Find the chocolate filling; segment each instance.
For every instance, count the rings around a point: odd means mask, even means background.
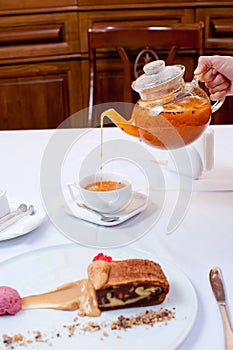
[[[161,303],[165,298],[166,294],[161,286],[157,285],[153,285],[149,283],[145,284],[139,283],[135,283],[133,284],[128,284],[117,286],[109,287],[105,289],[101,289],[96,291],[98,304],[101,310],[109,310],[109,309],[143,306]]]

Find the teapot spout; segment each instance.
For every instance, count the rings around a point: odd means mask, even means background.
[[[119,114],[116,110],[112,109],[109,109],[101,113],[101,125],[103,125],[103,121],[104,117],[108,117],[113,123],[123,131],[128,134],[135,137],[139,137],[139,130],[137,126],[133,125],[132,120],[133,119],[127,120]]]

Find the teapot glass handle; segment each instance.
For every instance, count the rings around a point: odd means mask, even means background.
[[[225,99],[224,99],[220,101],[217,101],[213,104],[211,108],[212,112],[213,113],[217,111],[222,105],[223,104]],[[198,86],[200,78],[200,76],[198,75],[194,75],[192,82],[191,80],[191,85],[194,86]]]
[[[217,111],[222,105],[223,104],[225,99],[224,99],[220,101],[217,101],[213,104],[211,108],[212,112],[213,113]]]

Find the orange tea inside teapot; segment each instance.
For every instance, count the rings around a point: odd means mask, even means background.
[[[132,85],[133,89],[139,93],[141,98],[134,106],[130,120],[127,120],[116,111],[113,108],[103,112],[101,116],[102,120],[106,116],[125,132],[130,135],[137,137],[149,145],[163,149],[172,149],[186,146],[196,140],[204,131],[209,124],[212,112],[217,110],[222,104],[222,102],[218,102],[212,107],[208,97],[204,90],[199,87],[198,83],[198,79],[194,78],[192,82],[188,83],[184,82],[183,78],[185,67],[181,65],[165,66],[164,61],[158,60],[145,65],[144,69],[145,73],[138,78]]]

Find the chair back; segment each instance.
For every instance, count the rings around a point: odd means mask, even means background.
[[[104,102],[95,99],[96,92],[95,88],[96,82],[96,70],[97,52],[104,49],[104,52],[115,50],[118,52],[122,65],[124,81],[123,92],[123,102],[133,102],[133,92],[131,86],[132,81],[136,79],[142,72],[144,65],[152,60],[159,59],[159,52],[166,53],[165,61],[167,65],[172,65],[178,54],[192,56],[196,55],[197,57],[204,54],[205,45],[204,34],[204,25],[202,21],[201,23],[185,24],[153,25],[144,25],[140,23],[136,25],[111,24],[101,25],[96,24],[88,30],[89,52],[89,105],[88,126],[94,126],[93,107],[96,104]],[[130,59],[128,52],[133,49],[138,52],[133,65]]]

